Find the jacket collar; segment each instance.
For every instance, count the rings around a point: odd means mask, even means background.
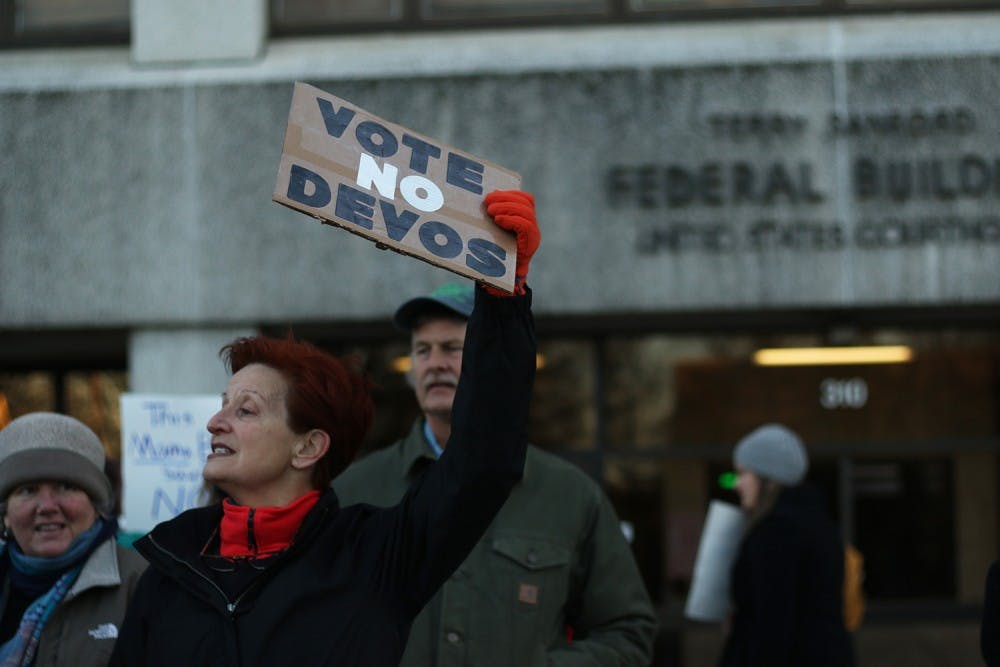
[[[174,518],[159,524],[146,536],[136,541],[135,548],[151,563],[156,562],[169,565],[168,561],[184,561],[200,570],[199,555],[208,542],[218,540],[218,530],[223,513],[221,502],[208,506],[187,510]],[[310,542],[315,532],[327,518],[335,514],[339,508],[339,502],[332,490],[326,490],[306,516],[290,550]]]
[[[258,557],[272,555],[287,548],[291,544],[309,511],[319,499],[320,492],[313,489],[287,505],[276,507],[252,507],[237,505],[228,498],[222,501],[223,515],[220,525],[220,554],[230,557]]]
[[[421,418],[416,420],[410,431],[402,442],[400,456],[401,471],[406,478],[411,481],[422,473],[427,466],[436,460],[431,448],[424,435],[423,431],[425,419]]]
[[[200,554],[207,547],[217,547],[219,526],[222,515],[221,502],[209,506],[187,510],[171,520],[160,523],[148,534],[134,543],[135,548],[149,563],[151,568],[172,579],[192,594],[225,613],[230,600],[214,580],[215,574]],[[326,490],[306,516],[292,545],[269,561],[268,568],[276,568],[283,562],[296,557],[313,543],[324,528],[337,513],[340,504],[332,490]]]
[[[399,452],[397,462],[400,467],[401,474],[408,482],[412,482],[424,472],[427,466],[437,460],[423,433],[425,419],[421,417],[415,421],[409,432],[399,446]],[[532,475],[532,471],[536,465],[534,449],[529,443],[527,452],[522,480],[518,482],[518,486],[523,485],[528,477]]]
[[[121,579],[116,550],[116,540],[111,537],[95,548],[86,561],[77,579],[67,593],[65,599],[68,600],[91,588],[100,587],[112,587],[121,584]]]

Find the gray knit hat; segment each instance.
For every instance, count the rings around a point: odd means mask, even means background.
[[[18,485],[28,482],[47,480],[71,482],[86,491],[98,511],[109,516],[113,508],[113,496],[110,482],[104,472],[105,455],[102,443],[92,430],[74,418],[56,413],[36,412],[16,418],[0,431],[0,501],[5,503],[10,494]]]
[[[802,481],[808,469],[808,457],[804,446],[796,434],[780,424],[766,424],[753,431],[741,439],[734,450],[733,461],[735,466],[745,468],[763,477],[788,486],[795,485]]]

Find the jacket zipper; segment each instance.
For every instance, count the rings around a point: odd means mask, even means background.
[[[250,508],[248,517],[247,530],[248,550],[252,553],[257,553],[257,545],[254,530],[254,526],[255,508]]]
[[[215,589],[226,603],[226,607],[231,619],[234,615],[236,607],[242,595],[235,602],[231,602],[222,589],[210,578],[206,576],[186,561],[176,556],[171,552],[160,545],[151,534],[147,536],[150,542],[161,552],[173,561],[182,565],[207,583],[214,589]]]
[[[148,535],[149,541],[160,551],[172,560],[182,565],[206,582],[217,591],[226,603],[226,609],[229,614],[230,619],[234,620],[236,610],[243,598],[251,591],[259,585],[262,579],[266,578],[266,571],[258,577],[232,602],[222,589],[210,578],[206,576],[186,561],[178,557],[157,543],[152,535]]]
[[[246,595],[268,577],[269,571],[273,571],[273,568],[268,568],[249,585],[239,596],[235,601],[231,601],[222,589],[210,578],[206,576],[186,561],[176,556],[158,543],[151,533],[146,536],[155,548],[172,560],[182,565],[207,583],[216,590],[226,603],[226,608],[231,620],[234,620],[236,610],[239,604]],[[289,552],[285,551],[279,558],[287,558]],[[324,518],[328,511],[325,507],[322,511]],[[253,510],[251,510],[251,524]]]

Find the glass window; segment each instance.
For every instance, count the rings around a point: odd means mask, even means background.
[[[590,342],[559,340],[548,340],[539,342],[539,358],[533,392],[529,426],[530,439],[536,445],[552,449],[593,449],[596,439],[595,384],[595,359],[594,344]]]
[[[830,459],[818,458],[812,461],[806,481],[822,491],[829,517],[843,526],[845,518],[840,516],[841,494],[848,488],[853,524],[853,537],[849,538],[865,557],[865,593],[873,601],[887,601],[897,599],[946,599],[955,597],[955,500],[951,459],[944,458],[920,460],[860,459],[843,469]],[[711,498],[737,505],[739,501],[736,493],[719,484],[720,476],[732,469],[729,463],[711,463],[706,468]],[[851,478],[849,486],[842,484],[840,476],[846,472]]]
[[[885,7],[894,6],[919,6],[923,5],[947,8],[949,4],[956,4],[953,0],[950,2],[947,0],[845,0],[845,3],[850,6],[881,6]],[[996,4],[996,0],[962,0],[961,4],[968,6],[977,5],[987,6]]]
[[[403,17],[403,0],[273,0],[271,4],[272,23],[276,29],[306,30],[315,28],[319,26],[356,23],[398,21]]]
[[[421,0],[422,15],[427,18],[474,18],[497,17],[523,17],[606,12],[608,3],[604,0],[540,0],[536,1],[522,0]]]
[[[619,517],[625,537],[631,546],[648,592],[655,603],[661,603],[663,594],[662,576],[665,562],[664,553],[665,540],[663,533],[664,523],[661,518],[666,510],[663,493],[664,487],[661,464],[657,462],[613,461],[604,466],[604,479],[606,492]]]
[[[529,420],[529,436],[532,443],[545,448],[561,450],[584,450],[593,448],[596,439],[594,346],[591,342],[550,340],[539,342],[538,369],[536,375]],[[407,434],[420,413],[406,374],[409,369],[409,343],[405,340],[355,344],[318,339],[315,343],[336,355],[349,355],[357,359],[373,383],[373,395],[376,405],[375,421],[363,447],[363,453],[387,446]]]
[[[663,19],[673,12],[698,14],[715,17],[769,15],[791,12],[836,14],[858,8],[910,9],[920,11],[947,9],[954,5],[946,0],[538,0],[270,0],[272,26],[276,34],[336,32],[363,27],[418,29],[424,27],[461,26],[564,22],[571,23],[587,22],[594,23]],[[963,10],[1000,6],[999,0],[969,0],[960,4]]]
[[[865,557],[865,591],[873,599],[932,598],[952,598],[955,594],[954,491],[952,481],[952,461],[948,459],[906,460],[873,460],[855,461],[853,468],[855,543]]]
[[[4,398],[10,418],[14,418],[30,412],[41,411],[50,411],[55,409],[56,401],[55,383],[52,374],[43,372],[31,372],[27,373],[0,373],[0,393]]]
[[[610,340],[605,348],[604,365],[607,388],[605,399],[608,443],[613,448],[661,449],[670,444],[691,444],[687,442],[670,443],[677,431],[672,426],[676,418],[680,393],[678,367],[695,360],[714,366],[721,359],[744,358],[753,350],[752,342],[744,337],[701,337],[654,335],[641,337]],[[710,412],[719,408],[705,405],[704,409]]]
[[[121,423],[119,402],[120,394],[126,391],[127,383],[127,375],[123,372],[71,372],[66,374],[63,387],[65,412],[81,421],[91,428],[103,442],[107,454],[110,459],[119,460],[121,448]]]
[[[823,0],[631,0],[631,8],[637,11],[683,9],[703,9],[707,10],[722,9],[747,9],[783,6],[819,6]]]
[[[413,391],[408,382],[406,372],[409,360],[409,344],[405,339],[349,349],[349,354],[356,355],[362,361],[370,379],[373,383],[372,392],[376,407],[374,422],[363,447],[364,452],[388,446],[406,435],[419,415],[419,410]]]
[[[127,30],[129,26],[129,0],[15,0],[15,31],[20,34],[46,31],[87,29],[92,30],[122,29]]]
[[[722,467],[717,470],[703,461],[668,459],[663,464],[664,481],[663,486],[663,514],[661,518],[664,543],[665,559],[663,564],[667,590],[664,595],[673,597],[675,602],[685,600],[691,580],[709,498],[715,497],[714,479],[727,467]],[[640,563],[640,567],[645,570],[660,564]],[[735,498],[725,497],[725,502],[736,503]]]
[[[109,457],[117,459],[120,451],[120,424],[119,395],[126,390],[127,374],[121,371],[94,371],[59,374],[54,372],[36,372],[0,374],[0,393],[4,398],[11,418],[38,411],[54,411],[68,414],[80,420],[94,431],[102,441]],[[62,397],[58,396],[61,387]]]
[[[350,344],[339,341],[325,340],[321,337],[313,342],[336,356],[346,357],[354,360],[372,383],[372,396],[376,406],[373,424],[363,444],[359,456],[390,445],[406,435],[419,415],[419,408],[407,379],[410,363],[408,342],[404,339],[381,342]]]

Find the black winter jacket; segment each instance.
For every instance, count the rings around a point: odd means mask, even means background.
[[[987,667],[1000,667],[1000,561],[995,561],[988,570],[985,586],[983,610],[980,629],[980,638],[981,654]]]
[[[359,504],[341,509],[333,491],[326,492],[304,520],[290,548],[275,558],[243,593],[231,600],[217,585],[200,552],[218,527],[222,514],[220,505],[190,510],[156,528],[135,546],[151,562],[132,601],[110,665],[223,666],[227,665],[374,667],[398,665],[413,618],[474,546],[522,474],[526,444],[526,421],[535,361],[535,343],[529,296],[498,299],[477,288],[476,305],[468,326],[461,377],[453,408],[453,431],[446,454],[397,505],[384,509]]]
[[[837,528],[826,514],[820,494],[808,485],[782,489],[774,507],[745,536],[733,569],[732,587],[734,602],[732,626],[721,661],[722,667],[851,667],[854,663],[852,643],[844,625],[843,602],[844,545]]]

